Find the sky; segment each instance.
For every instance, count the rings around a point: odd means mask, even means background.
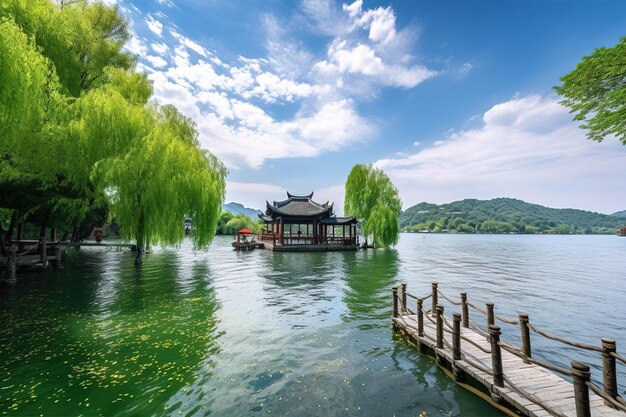
[[[626,193],[622,184],[626,173],[626,147],[611,137],[600,143],[589,141],[552,89],[584,57],[598,47],[615,45],[626,33],[626,1],[437,1],[241,0],[105,0],[118,5],[131,24],[132,38],[125,48],[138,56],[138,70],[147,74],[154,84],[154,99],[161,104],[172,104],[196,122],[201,145],[219,157],[228,169],[226,202],[235,201],[253,208],[265,209],[265,201],[284,200],[286,191],[296,194],[315,192],[317,202],[335,201],[336,213],[342,214],[344,184],[352,165],[368,162],[384,170],[398,189],[405,209],[420,202],[443,203],[469,198],[509,197],[557,208],[575,208],[608,213],[626,209]]]

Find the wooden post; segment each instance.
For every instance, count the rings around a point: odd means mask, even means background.
[[[436,347],[441,350],[444,346],[443,341],[443,320],[444,306],[438,305],[436,308]]]
[[[57,265],[60,265],[62,261],[63,251],[63,247],[59,244],[55,244],[54,247],[54,251],[55,261]]]
[[[5,281],[8,283],[14,283],[16,280],[16,248],[12,246],[8,246],[6,249],[7,253],[7,260],[5,272]]]
[[[460,339],[461,331],[461,315],[458,313],[453,313],[453,331],[452,336],[453,358],[455,360],[461,360],[461,337]]]
[[[397,318],[399,316],[398,311],[398,302],[397,295],[398,287],[394,287],[392,288],[393,300],[393,317]]]
[[[587,365],[577,362],[571,362],[573,377],[574,394],[575,398],[576,412],[576,417],[591,417],[588,386],[586,385],[590,380],[590,369]]]
[[[498,387],[504,387],[504,383],[502,361],[500,345],[499,344],[501,332],[499,327],[495,325],[489,325],[489,331],[491,338],[492,369],[494,381],[494,385]]]
[[[486,303],[487,317],[487,326],[493,325],[495,324],[494,307],[494,303],[488,302],[490,303]]]
[[[418,336],[422,337],[424,336],[423,325],[423,301],[420,297],[417,300],[417,310],[416,315],[417,313],[418,331]]]
[[[55,227],[51,227],[50,234],[50,240],[51,242],[55,242],[57,238],[57,229]]]
[[[495,325],[494,304],[494,303],[489,302],[491,303],[486,303],[487,319],[487,328],[492,325]],[[490,341],[490,334],[487,338],[488,341]]]
[[[19,241],[23,239],[23,233],[24,225],[24,221],[20,221],[17,225],[17,240]]]
[[[454,377],[455,381],[460,382],[464,381],[465,377],[464,371],[460,368],[458,366],[456,362],[457,361],[461,360],[461,322],[462,318],[459,313],[453,313],[453,322],[452,345],[453,357],[452,370]]]
[[[17,248],[18,252],[22,252],[23,250],[23,246],[19,241],[23,240],[24,225],[24,221],[20,221],[17,225],[17,235],[16,239],[18,242]]]
[[[467,301],[467,293],[465,292],[461,292],[460,295],[461,299],[462,311],[462,315],[463,327],[468,328],[469,326],[469,313]]]
[[[437,289],[438,283],[434,282],[432,284],[432,294],[431,296],[432,300],[432,304],[431,315],[435,314],[438,303],[438,296]]]
[[[520,326],[522,347],[522,353],[526,356],[530,358],[531,356],[530,330],[528,326],[529,321],[528,314],[524,313],[520,313],[518,317]]]
[[[43,266],[47,266],[47,247],[46,238],[41,236],[39,240],[40,244],[40,260]]]
[[[611,354],[612,352],[616,352],[616,343],[613,339],[603,338],[601,340],[602,344],[603,382],[605,392],[610,398],[616,399],[618,395],[617,388],[616,363],[615,358]],[[613,406],[606,400],[604,400],[604,404],[608,406]]]
[[[403,283],[401,284],[402,292],[402,305],[401,310],[403,313],[407,313],[407,290],[406,292],[407,283]]]

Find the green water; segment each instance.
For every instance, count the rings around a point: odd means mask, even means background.
[[[522,288],[522,292],[510,309],[514,315],[517,302],[535,303],[533,282],[542,282],[542,274],[550,275],[556,287],[571,285],[571,277],[584,270],[590,259],[578,259],[579,267],[554,275],[548,264],[516,260],[521,249],[540,260],[551,254],[540,241],[469,237],[403,235],[397,249],[350,253],[273,253],[268,251],[234,252],[227,237],[218,237],[209,252],[194,252],[186,241],[179,250],[156,250],[147,256],[141,269],[135,269],[131,252],[94,248],[68,252],[62,267],[19,276],[16,286],[0,290],[0,413],[7,415],[126,415],[242,416],[251,415],[338,416],[416,416],[423,410],[434,416],[497,416],[501,414],[448,379],[430,359],[420,356],[390,330],[390,287],[404,280],[417,292],[426,292],[433,278],[453,294],[459,288],[492,293],[497,303]],[[610,275],[624,269],[624,261],[617,261],[592,273],[606,280],[614,297],[625,297],[624,284]],[[550,329],[582,315],[569,311],[566,304],[563,320],[544,312]],[[625,247],[607,238],[594,240],[606,255]],[[597,330],[619,338],[625,334],[624,321]],[[624,319],[623,298],[609,314]],[[595,315],[583,316],[589,328],[598,328]],[[570,240],[568,244],[589,250],[589,243]],[[557,257],[563,242],[549,244]],[[562,353],[545,345],[545,355]],[[590,282],[583,279],[574,288],[579,290]],[[565,274],[568,284],[559,283],[559,274]],[[519,283],[521,275],[535,277]],[[513,266],[502,265],[502,258]]]

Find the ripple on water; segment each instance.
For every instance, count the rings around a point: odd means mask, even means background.
[[[450,381],[429,359],[422,357],[390,331],[390,287],[407,280],[411,293],[429,294],[431,281],[438,281],[442,290],[453,297],[466,290],[473,302],[495,301],[498,314],[513,317],[520,311],[529,312],[532,322],[549,331],[596,345],[600,336],[614,336],[622,347],[626,342],[623,272],[626,268],[623,252],[626,240],[609,237],[428,235],[402,235],[397,249],[340,253],[273,253],[269,251],[233,252],[229,238],[218,237],[208,252],[193,251],[188,241],[178,249],[153,249],[140,269],[135,268],[131,252],[83,248],[79,253],[68,252],[63,268],[22,276],[16,286],[0,294],[0,356],[0,410],[7,415],[41,414],[58,415],[153,415],[220,416],[264,414],[350,416],[413,416],[423,410],[433,415],[501,415]],[[566,366],[571,355],[592,362],[594,375],[598,375],[598,358],[533,337],[533,353]],[[519,344],[518,328],[504,324],[505,339]],[[620,370],[619,381],[626,382],[626,375]]]

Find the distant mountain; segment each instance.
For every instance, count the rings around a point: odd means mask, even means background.
[[[611,216],[621,218],[626,218],[626,210],[621,211],[617,212],[611,214]]]
[[[222,205],[222,210],[225,212],[229,212],[235,215],[245,215],[254,220],[258,220],[258,214],[262,214],[263,211],[245,207],[242,204],[234,202],[230,202]]]
[[[415,231],[420,230],[495,233],[557,233],[561,234],[578,233],[616,233],[618,229],[624,225],[624,220],[616,216],[623,212],[609,215],[574,209],[556,209],[509,198],[497,198],[490,200],[468,199],[440,205],[423,202],[409,208],[402,213],[399,220],[401,228],[408,231]]]

